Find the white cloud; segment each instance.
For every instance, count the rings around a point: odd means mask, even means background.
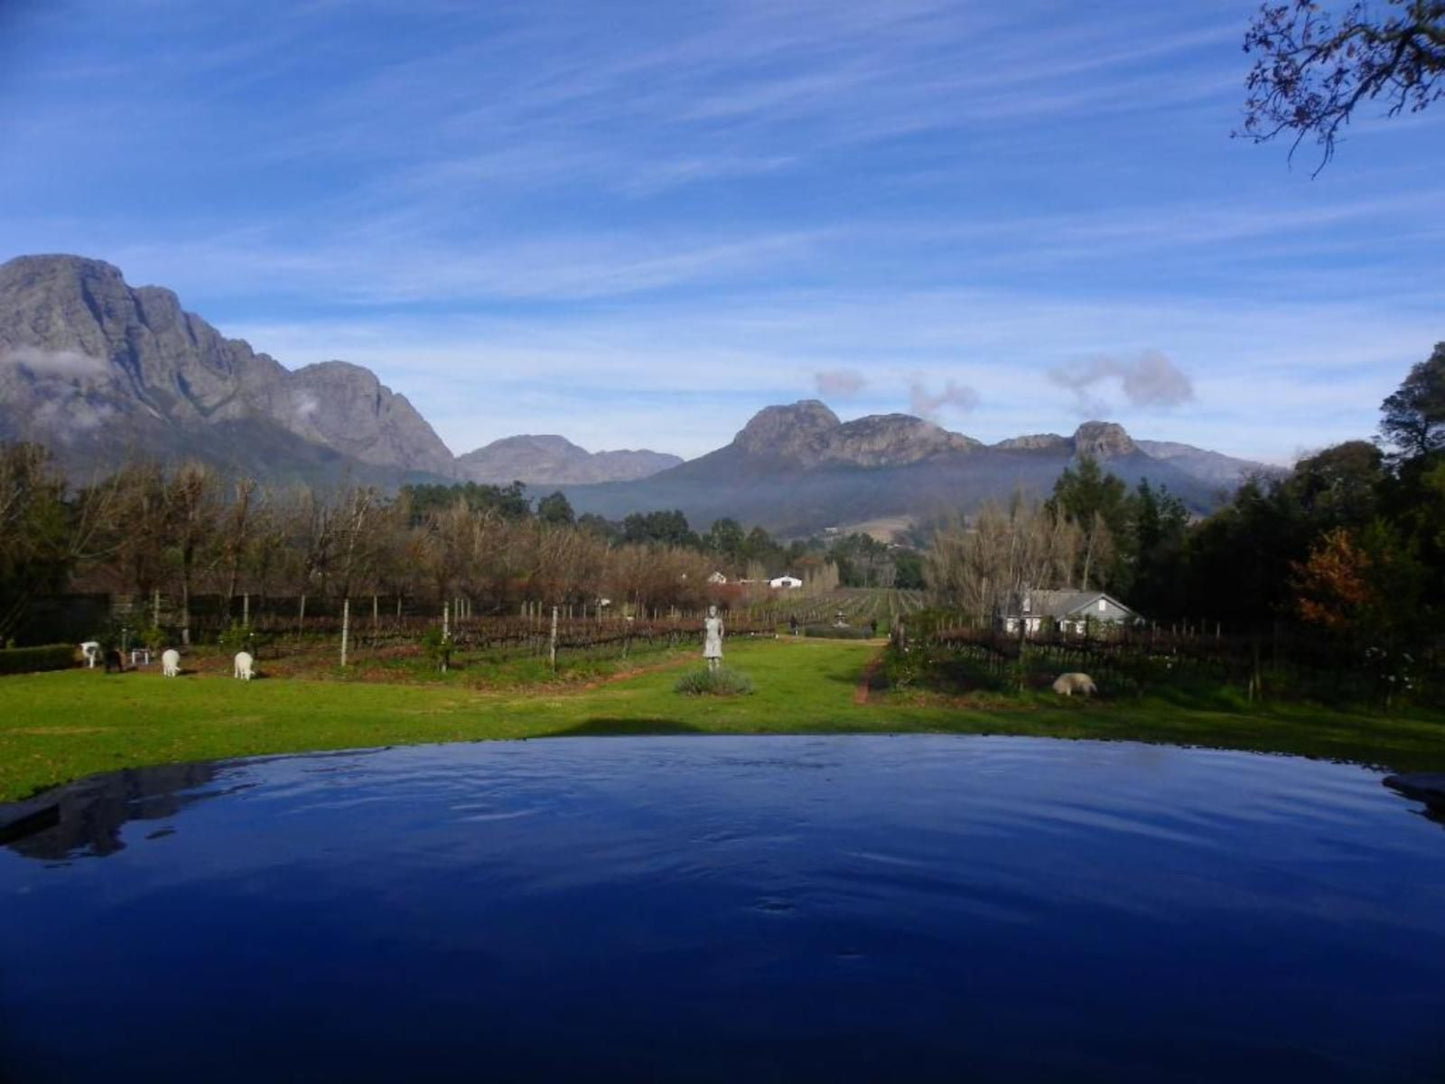
[[[867,381],[858,370],[850,368],[839,368],[814,372],[814,382],[818,394],[825,398],[849,399],[854,397],[867,386]]]
[[[1128,403],[1137,407],[1175,407],[1194,399],[1194,389],[1190,378],[1161,351],[1150,349],[1132,357],[1100,355],[1054,367],[1048,374],[1053,382],[1075,393],[1081,412],[1092,415],[1108,411],[1107,402],[1097,397],[1096,390],[1100,384],[1117,381]]]
[[[18,346],[0,350],[0,364],[23,366],[38,375],[64,377],[95,377],[109,374],[109,365],[107,361],[75,350],[50,350],[33,346]]]
[[[942,390],[936,393],[930,393],[921,379],[916,378],[909,383],[910,412],[924,419],[937,422],[943,408],[947,407],[961,413],[968,413],[975,409],[979,402],[979,394],[974,388],[960,384],[951,379],[946,381]]]

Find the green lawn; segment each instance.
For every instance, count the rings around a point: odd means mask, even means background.
[[[875,694],[864,704],[855,697],[863,667],[878,651],[877,644],[806,639],[729,644],[728,663],[748,674],[757,692],[730,700],[682,697],[672,690],[682,668],[697,662],[689,656],[646,658],[644,673],[589,688],[487,691],[457,686],[279,678],[243,683],[212,673],[165,680],[153,671],[109,677],[95,669],[0,678],[0,801],[17,799],[49,784],[120,767],[270,753],[460,740],[578,735],[711,732],[782,733],[933,731],[1127,739],[1295,753],[1385,765],[1400,770],[1445,770],[1445,723],[1437,719],[1365,716],[1297,707],[1246,713],[1174,705],[1159,701],[950,701],[902,693]]]

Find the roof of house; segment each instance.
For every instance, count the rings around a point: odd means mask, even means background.
[[[1031,614],[1059,618],[1072,616],[1085,609],[1092,609],[1099,599],[1105,599],[1120,609],[1132,614],[1132,609],[1104,591],[1036,590],[1026,594],[1027,612]]]

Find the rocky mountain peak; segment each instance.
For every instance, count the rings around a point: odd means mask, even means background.
[[[789,459],[805,458],[809,448],[817,438],[840,426],[840,419],[819,400],[803,400],[789,405],[770,406],[758,412],[734,438],[733,445],[751,456],[767,456]]]
[[[1075,454],[1101,460],[1126,455],[1137,451],[1136,445],[1122,426],[1116,423],[1099,421],[1088,421],[1079,426],[1075,432],[1073,442]]]
[[[248,457],[259,449],[234,447],[237,436],[224,428],[238,426],[258,444],[277,443],[276,427],[308,444],[313,461],[341,452],[364,464],[451,475],[452,455],[406,400],[384,388],[369,370],[335,361],[293,373],[241,340],[228,339],[199,317],[183,310],[175,292],[156,286],[130,287],[113,264],[75,256],[22,256],[0,265],[0,438],[21,433],[55,447],[73,448],[75,461],[83,463],[82,444],[90,457],[106,457],[117,446],[170,458],[179,449],[223,461]]]
[[[818,400],[805,400],[790,405],[769,407],[759,412],[737,436],[732,445],[753,458],[768,459],[805,469],[829,466],[885,467],[906,465],[947,452],[965,452],[980,446],[978,442],[915,416],[904,414],[870,415],[843,424],[831,410]]]

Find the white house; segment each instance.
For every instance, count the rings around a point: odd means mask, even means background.
[[[1057,631],[1079,634],[1086,632],[1090,625],[1116,627],[1131,624],[1139,619],[1139,614],[1103,591],[1033,590],[1024,593],[1022,598],[998,615],[998,624],[1005,632],[1016,633],[1022,620],[1026,635]]]
[[[707,583],[715,585],[725,585],[728,581],[726,575],[719,571],[713,571],[707,578]]]
[[[800,588],[804,585],[802,580],[789,574],[785,574],[768,580],[770,588],[795,589]]]

